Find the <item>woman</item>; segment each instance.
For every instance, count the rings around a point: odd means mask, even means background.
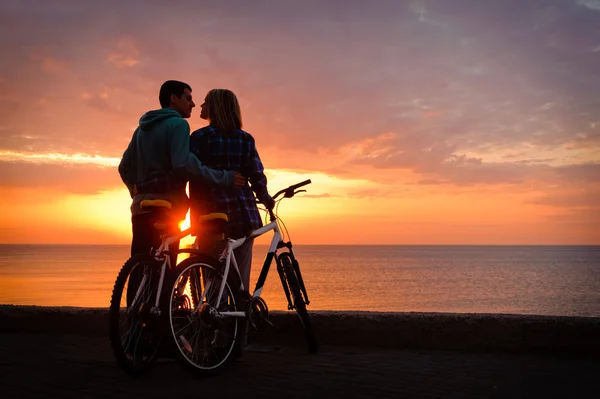
[[[242,118],[238,100],[232,91],[224,89],[213,89],[208,92],[201,107],[200,117],[208,121],[209,125],[193,132],[190,141],[191,150],[205,166],[219,170],[229,170],[241,173],[250,183],[241,188],[217,187],[198,180],[190,181],[191,217],[192,222],[209,213],[225,213],[228,217],[227,232],[229,237],[236,239],[245,236],[262,225],[254,194],[268,209],[272,209],[274,201],[267,191],[267,181],[262,163],[256,149],[254,138],[248,133],[242,130]],[[234,251],[244,287],[249,290],[253,240],[249,240]]]

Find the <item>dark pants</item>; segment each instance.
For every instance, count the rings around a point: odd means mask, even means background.
[[[161,243],[160,233],[153,225],[163,218],[159,213],[152,212],[132,215],[132,232],[133,234],[131,248],[131,256],[138,254],[151,254],[151,250],[157,250]],[[129,279],[129,283],[127,291],[127,301],[129,306],[134,297],[142,277],[141,275],[142,269],[137,267],[131,274]],[[172,253],[171,258],[171,267],[176,266],[177,256],[176,252],[179,248],[179,241],[177,241],[169,246]]]

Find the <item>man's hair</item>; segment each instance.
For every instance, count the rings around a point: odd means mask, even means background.
[[[174,80],[168,80],[162,84],[159,94],[159,101],[162,108],[166,108],[170,106],[170,100],[172,94],[176,95],[179,99],[183,94],[185,89],[192,91],[191,87],[187,84],[183,82]]]
[[[236,96],[232,91],[225,89],[213,89],[208,92],[205,99],[208,112],[208,118],[211,125],[214,125],[226,131],[234,131],[242,128],[242,120],[240,107]]]

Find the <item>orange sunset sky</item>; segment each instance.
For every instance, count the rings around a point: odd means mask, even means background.
[[[246,130],[253,134],[266,169],[271,192],[308,178],[313,179],[307,193],[281,204],[280,214],[298,244],[600,244],[600,0],[546,1],[355,1],[172,1],[5,1],[0,2],[0,192],[1,196],[0,243],[35,243],[128,244],[130,239],[129,197],[115,169],[142,113],[158,107],[158,89],[165,79],[179,79],[191,84],[197,105],[210,88],[229,88],[239,95]],[[197,107],[189,120],[192,130],[204,126]]]

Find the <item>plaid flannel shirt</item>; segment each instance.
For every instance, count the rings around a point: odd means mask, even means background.
[[[190,150],[196,155],[203,165],[215,169],[237,171],[250,180],[250,184],[238,189],[234,188],[212,186],[197,180],[190,181],[191,218],[192,224],[199,216],[213,212],[220,212],[228,215],[228,235],[233,238],[239,238],[262,226],[261,218],[256,205],[254,193],[259,200],[263,202],[271,200],[267,190],[267,181],[262,163],[256,148],[254,138],[248,133],[242,130],[226,132],[217,127],[209,125],[192,133],[190,140]]]

